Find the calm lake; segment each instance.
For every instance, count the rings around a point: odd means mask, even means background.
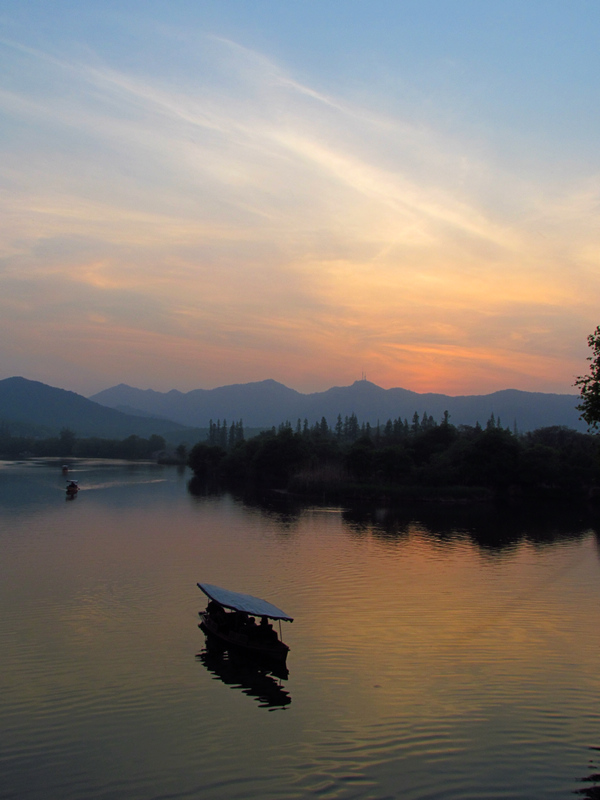
[[[80,481],[79,496],[67,501],[59,462],[0,463],[0,797],[22,800],[142,798],[384,800],[542,799],[596,796],[591,776],[600,773],[600,518],[585,508],[568,511],[454,508],[354,511],[348,509],[247,503],[230,495],[194,495],[188,489],[190,472],[146,463],[75,461],[69,476]],[[284,679],[209,649],[196,623],[205,602],[198,580],[268,599],[295,619],[281,627],[290,650]]]

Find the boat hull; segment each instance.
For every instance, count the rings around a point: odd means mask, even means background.
[[[223,627],[206,612],[200,612],[201,621],[199,625],[205,634],[213,636],[230,646],[237,648],[258,657],[275,660],[281,663],[285,663],[289,649],[287,645],[278,639],[271,641],[262,641],[259,637],[255,637],[233,630],[229,627]]]

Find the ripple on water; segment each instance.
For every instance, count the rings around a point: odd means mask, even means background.
[[[600,575],[594,538],[538,548],[518,543],[492,557],[466,538],[428,534],[422,522],[384,527],[331,509],[279,514],[226,498],[191,499],[182,483],[159,480],[159,473],[95,472],[91,465],[88,485],[102,487],[67,507],[58,496],[59,479],[39,466],[26,493],[7,497],[0,534],[3,556],[0,697],[2,798],[87,800],[172,798],[305,800],[308,796],[338,800],[460,800],[501,798],[557,800],[580,788],[599,729],[597,642]],[[246,685],[196,659],[205,642],[197,627],[198,579],[266,597],[296,617],[283,631],[292,648],[288,659],[289,677],[280,687],[292,701],[273,714]]]

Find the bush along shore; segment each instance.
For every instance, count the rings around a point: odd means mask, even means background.
[[[339,420],[333,429],[324,418],[310,428],[306,420],[294,427],[288,422],[247,440],[238,440],[228,447],[208,441],[193,446],[187,461],[198,481],[225,487],[249,486],[293,493],[312,498],[380,500],[408,498],[467,502],[506,496],[549,499],[576,500],[596,497],[600,490],[600,451],[598,437],[558,426],[543,428],[524,434],[505,428],[492,416],[485,426],[453,426],[447,413],[439,424],[426,414],[420,419],[417,413],[410,424],[405,420],[388,421],[383,427],[358,426],[357,420]]]

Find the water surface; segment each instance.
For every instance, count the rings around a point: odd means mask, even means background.
[[[206,800],[324,798],[339,800],[510,798],[568,798],[595,785],[581,780],[599,771],[600,728],[598,651],[600,567],[596,518],[585,510],[519,513],[513,509],[406,509],[400,512],[252,504],[230,496],[193,495],[188,489],[189,473],[155,465],[78,461],[70,473],[83,487],[75,501],[65,500],[65,480],[56,461],[0,465],[0,653],[0,798],[60,798],[202,798]],[[284,678],[207,648],[196,617],[204,602],[196,582],[201,580],[269,599],[296,619],[281,628],[291,651]]]

